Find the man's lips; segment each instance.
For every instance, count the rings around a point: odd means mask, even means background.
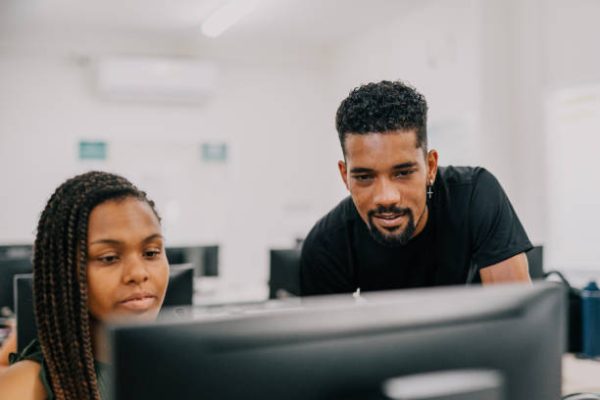
[[[399,213],[382,213],[378,214],[375,214],[372,216],[374,220],[376,220],[377,224],[384,228],[392,228],[401,225],[402,219],[405,215],[405,213],[397,214]]]

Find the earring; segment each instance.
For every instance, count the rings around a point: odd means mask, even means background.
[[[433,192],[432,187],[433,183],[431,182],[429,182],[427,186],[427,194],[428,200],[431,200],[433,195]]]

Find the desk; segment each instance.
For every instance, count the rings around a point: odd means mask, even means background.
[[[562,389],[563,395],[580,392],[589,392],[600,393],[600,361],[587,359],[580,359],[571,354],[565,354],[562,359]]]

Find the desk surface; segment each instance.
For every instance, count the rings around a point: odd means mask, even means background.
[[[562,391],[564,395],[572,393],[587,392],[600,393],[600,360],[580,359],[572,354],[564,354],[562,361]]]

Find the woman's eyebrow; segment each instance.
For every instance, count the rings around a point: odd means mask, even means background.
[[[147,242],[158,239],[163,239],[163,236],[159,233],[154,233],[145,238],[142,242]]]
[[[90,245],[101,244],[107,244],[118,245],[123,243],[123,241],[115,239],[111,239],[105,238],[107,239],[97,239],[90,243]],[[146,243],[153,240],[159,239],[163,239],[163,236],[159,233],[155,233],[148,236],[142,240],[142,243]]]

